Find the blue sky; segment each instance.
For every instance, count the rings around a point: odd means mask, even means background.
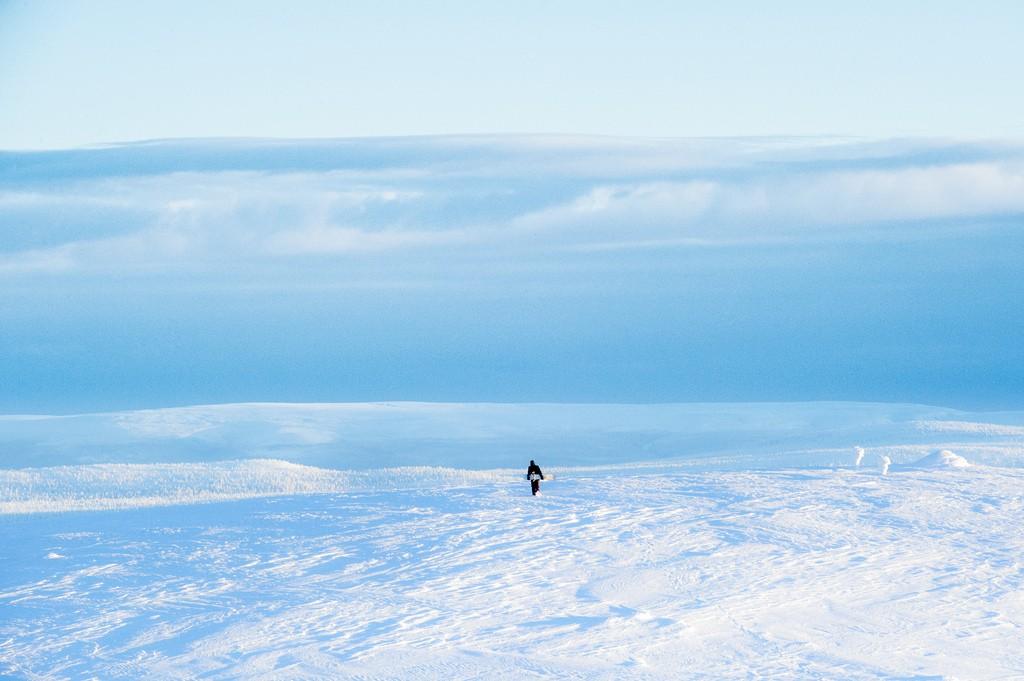
[[[2,0],[0,12],[0,149],[53,148],[142,139],[215,136],[326,137],[468,133],[562,133],[636,136],[811,135],[1018,137],[1024,134],[1024,95],[1017,85],[1024,56],[1024,4],[1010,0],[979,3],[931,1],[833,3],[811,2],[471,2],[263,2],[258,0],[210,2]]]
[[[0,178],[0,413],[77,411],[237,401],[449,400],[630,402],[848,399],[1021,408],[1024,391],[1024,279],[1020,275],[1024,205],[1023,93],[1018,86],[1024,6],[1017,3],[718,3],[699,8],[681,3],[504,3],[0,2]]]

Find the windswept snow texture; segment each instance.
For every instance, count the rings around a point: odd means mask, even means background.
[[[912,405],[850,404],[671,405],[444,405],[399,403],[350,405],[230,405],[66,417],[0,417],[0,440],[20,465],[0,469],[0,676],[18,679],[487,679],[554,678],[1003,679],[1019,677],[1024,661],[1024,540],[1019,528],[1024,508],[1020,413],[979,414]],[[524,474],[529,457],[557,476],[532,498]],[[268,458],[256,442],[264,445],[291,460]]]
[[[297,678],[376,679],[580,678],[593,679],[723,678],[834,679],[923,678],[978,679],[1017,678],[1024,667],[1024,543],[1019,530],[1024,474],[1014,469],[919,470],[879,477],[877,470],[657,473],[623,467],[615,471],[560,476],[532,499],[525,481],[482,481],[467,487],[273,497],[219,504],[104,512],[5,516],[0,587],[0,671],[16,678],[279,679]]]
[[[272,460],[250,460],[208,463],[174,464],[103,464],[0,471],[0,514],[114,509],[201,503],[270,496],[393,489],[463,486],[498,480],[510,481],[518,477],[510,470],[480,471],[434,467],[410,467],[356,471],[327,470]]]

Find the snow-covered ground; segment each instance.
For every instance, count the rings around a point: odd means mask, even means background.
[[[201,678],[895,678],[1004,679],[1024,676],[1024,545],[1019,527],[1024,510],[1024,414],[973,414],[911,405],[665,405],[657,406],[397,405],[236,405],[73,417],[3,417],[0,442],[7,467],[0,471],[0,675],[26,679]],[[533,499],[522,475],[533,454],[554,479]],[[577,436],[600,446],[589,463],[581,447],[560,458],[557,446]],[[393,437],[398,452],[368,460]],[[281,456],[269,459],[265,447],[239,452],[258,439]]]
[[[522,468],[533,457],[561,466],[587,466],[671,459],[707,470],[849,465],[854,445],[867,449],[866,465],[876,465],[879,456],[889,455],[895,463],[906,463],[940,448],[952,449],[976,462],[1012,466],[1024,464],[1024,412],[968,412],[922,405],[837,402],[618,405],[614,404],[483,404],[395,402],[335,404],[232,404],[65,416],[0,416],[0,468],[21,468],[96,463],[175,463],[257,458],[278,459],[325,468],[351,470],[414,466],[442,466],[461,469]]]

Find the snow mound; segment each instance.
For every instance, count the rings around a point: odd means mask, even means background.
[[[933,469],[956,468],[960,469],[969,467],[970,463],[964,458],[949,450],[943,449],[928,455],[908,465],[908,467],[917,468],[929,468]]]

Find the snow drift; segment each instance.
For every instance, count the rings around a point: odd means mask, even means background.
[[[269,496],[465,486],[469,484],[516,479],[511,470],[482,471],[436,467],[412,467],[383,469],[372,471],[343,471],[323,469],[276,460],[258,460],[184,464],[103,464],[16,470],[0,470],[0,514],[66,511],[100,510],[217,502]]]
[[[940,450],[918,460],[908,465],[908,468],[936,469],[957,468],[967,468],[971,465],[966,459],[948,450]]]

